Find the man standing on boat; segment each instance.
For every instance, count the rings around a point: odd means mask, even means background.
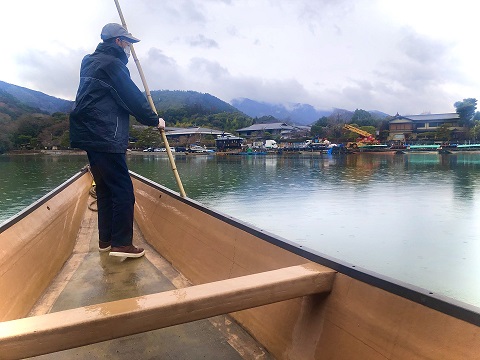
[[[104,26],[101,32],[102,42],[98,45],[94,53],[84,57],[81,64],[80,75],[80,82],[73,109],[70,115],[70,138],[72,147],[86,150],[95,182],[98,208],[99,251],[103,252],[110,251],[110,256],[133,257],[140,257],[144,255],[144,249],[135,247],[132,243],[133,231],[134,193],[126,162],[126,152],[128,144],[129,116],[133,115],[142,124],[165,129],[165,123],[150,107],[145,96],[131,79],[127,64],[130,53],[130,44],[140,41],[119,24],[111,23]]]

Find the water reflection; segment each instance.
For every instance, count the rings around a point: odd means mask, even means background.
[[[80,170],[87,162],[87,157],[82,155],[68,156],[53,156],[19,155],[12,156],[0,155],[0,223],[12,216],[44,195]]]
[[[406,282],[480,306],[480,221],[480,184],[478,178],[480,171],[480,154],[460,154],[413,153],[404,155],[382,154],[362,154],[342,156],[190,156],[176,157],[176,165],[188,196],[211,207],[320,252]],[[30,203],[32,199],[56,186],[83,166],[87,160],[71,157],[2,157],[0,161],[1,216]],[[173,189],[178,190],[166,154],[135,154],[128,157],[129,166],[133,171]]]

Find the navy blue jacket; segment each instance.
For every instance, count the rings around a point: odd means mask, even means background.
[[[143,125],[158,126],[158,116],[150,107],[145,96],[134,83],[131,79],[129,71],[126,66],[128,59],[122,48],[114,43],[104,43],[99,44],[97,48],[93,54],[85,56],[82,62],[80,72],[80,83],[73,109],[70,115],[70,141],[73,148],[102,152],[117,153],[125,153],[128,145],[129,121],[129,114],[133,115]]]

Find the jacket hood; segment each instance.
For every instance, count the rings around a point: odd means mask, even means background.
[[[99,43],[95,51],[95,53],[102,53],[113,56],[120,59],[124,64],[128,64],[128,58],[122,48],[113,42],[101,42],[103,43]]]

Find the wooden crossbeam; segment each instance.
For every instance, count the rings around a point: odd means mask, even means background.
[[[0,353],[2,359],[16,359],[49,353],[184,323],[242,310],[312,294],[331,291],[335,271],[316,264],[304,264],[256,274],[203,284],[186,288],[105,303],[0,323]]]

